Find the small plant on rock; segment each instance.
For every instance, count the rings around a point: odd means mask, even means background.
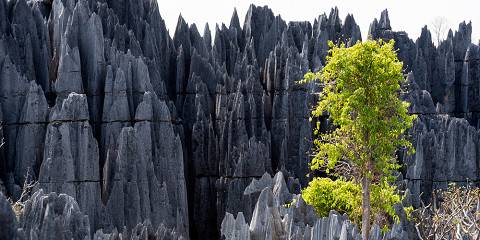
[[[26,174],[24,183],[22,187],[22,191],[20,196],[18,200],[14,201],[11,199],[9,199],[17,219],[18,221],[23,213],[23,212],[25,205],[25,203],[31,195],[34,189],[38,182],[32,180],[28,169]]]

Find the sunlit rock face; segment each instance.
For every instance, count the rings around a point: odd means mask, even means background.
[[[227,213],[243,212],[236,236],[247,237],[244,225],[261,216],[253,212],[263,188],[253,189],[249,183],[256,180],[260,186],[271,186],[266,175],[284,171],[289,178],[298,179],[289,191],[296,194],[307,181],[309,155],[312,145],[312,125],[308,116],[320,88],[314,84],[302,85],[297,83],[308,70],[319,71],[325,64],[329,41],[343,42],[350,46],[363,38],[352,14],[341,20],[336,8],[310,22],[287,22],[267,7],[250,6],[242,26],[235,10],[229,24],[200,28],[179,17],[176,29],[167,30],[160,14],[162,10],[154,0],[0,0],[0,116],[4,143],[0,156],[0,189],[14,199],[20,198],[23,182],[33,180],[38,181],[37,189],[42,191],[31,198],[32,202],[44,201],[73,210],[76,216],[66,216],[58,209],[48,211],[78,228],[69,236],[103,239],[152,237],[168,238],[217,239],[221,237],[221,225]],[[416,155],[399,157],[405,164],[402,178],[412,194],[412,204],[420,204],[420,192],[426,201],[433,189],[446,186],[448,182],[479,182],[478,129],[480,102],[479,47],[471,43],[471,24],[463,23],[436,47],[432,42],[430,33],[426,27],[415,42],[406,33],[393,31],[386,11],[369,26],[372,38],[394,39],[408,79],[410,92],[402,97],[413,103],[410,112],[421,115],[412,131],[412,139],[417,149]],[[72,227],[54,222],[46,228],[39,227],[46,218],[30,224],[27,216],[8,228],[24,228],[22,237],[41,239],[55,229],[68,229]],[[42,214],[47,205],[31,204],[30,212]],[[319,119],[321,130],[329,127],[328,115]],[[266,194],[262,206],[271,206]],[[16,235],[16,230],[3,232],[8,236]],[[10,217],[9,210],[2,210],[1,214]],[[269,213],[273,225],[278,218]],[[261,234],[267,231],[262,227],[255,227]]]

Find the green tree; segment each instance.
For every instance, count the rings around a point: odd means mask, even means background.
[[[362,238],[367,240],[372,219],[371,197],[372,185],[381,186],[385,183],[394,180],[393,173],[400,167],[397,161],[397,148],[404,148],[411,154],[414,150],[411,144],[406,138],[406,130],[411,127],[416,116],[407,114],[409,103],[402,101],[399,97],[402,91],[401,84],[406,82],[402,72],[403,63],[398,60],[394,47],[394,40],[388,42],[369,40],[347,48],[345,45],[337,46],[331,43],[326,66],[320,71],[316,73],[307,73],[301,82],[307,82],[319,80],[323,89],[320,95],[319,102],[312,112],[312,116],[316,118],[323,116],[327,111],[334,128],[326,133],[320,133],[319,122],[315,131],[314,148],[315,154],[310,166],[312,170],[322,169],[350,179],[361,187]]]

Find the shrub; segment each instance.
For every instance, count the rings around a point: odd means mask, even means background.
[[[332,209],[342,214],[345,212],[354,223],[359,224],[362,219],[362,192],[361,185],[356,183],[352,180],[346,180],[343,178],[333,180],[329,178],[315,178],[309,183],[308,187],[302,190],[302,196],[305,202],[313,206],[319,216],[326,217]],[[391,186],[385,182],[372,185],[371,197],[372,201],[372,214],[377,217],[375,222],[380,225],[387,225],[388,220],[399,220],[393,206],[400,203],[402,199],[399,195],[395,186]]]

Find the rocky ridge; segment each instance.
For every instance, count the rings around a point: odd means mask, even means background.
[[[247,222],[252,217],[257,196],[243,194],[253,180],[284,170],[300,180],[290,192],[298,193],[301,184],[306,184],[312,135],[309,113],[317,86],[296,84],[308,70],[320,70],[328,50],[328,40],[343,41],[350,45],[361,39],[360,29],[351,14],[342,22],[336,8],[311,22],[286,22],[267,7],[250,6],[242,28],[235,10],[229,25],[215,26],[214,38],[208,24],[201,35],[195,24],[190,25],[180,16],[172,38],[160,15],[158,3],[154,0],[0,0],[0,96],[2,131],[5,143],[0,154],[0,188],[14,199],[18,198],[26,176],[37,181],[47,197],[50,191],[70,196],[76,203],[65,204],[88,217],[89,235],[99,237],[103,234],[123,235],[132,233],[190,238],[219,238],[221,224],[226,213],[243,212]],[[434,188],[443,187],[449,182],[480,184],[478,129],[479,76],[478,72],[479,47],[471,42],[471,24],[461,23],[457,32],[450,31],[446,39],[436,47],[426,26],[415,43],[406,33],[392,31],[387,10],[369,26],[372,38],[395,39],[399,55],[409,73],[411,93],[404,97],[412,102],[411,112],[421,115],[412,133],[417,152],[414,156],[402,157],[404,163],[403,178],[412,195],[412,204],[419,206],[421,192],[425,202]],[[323,129],[329,124],[326,116],[319,120]]]

